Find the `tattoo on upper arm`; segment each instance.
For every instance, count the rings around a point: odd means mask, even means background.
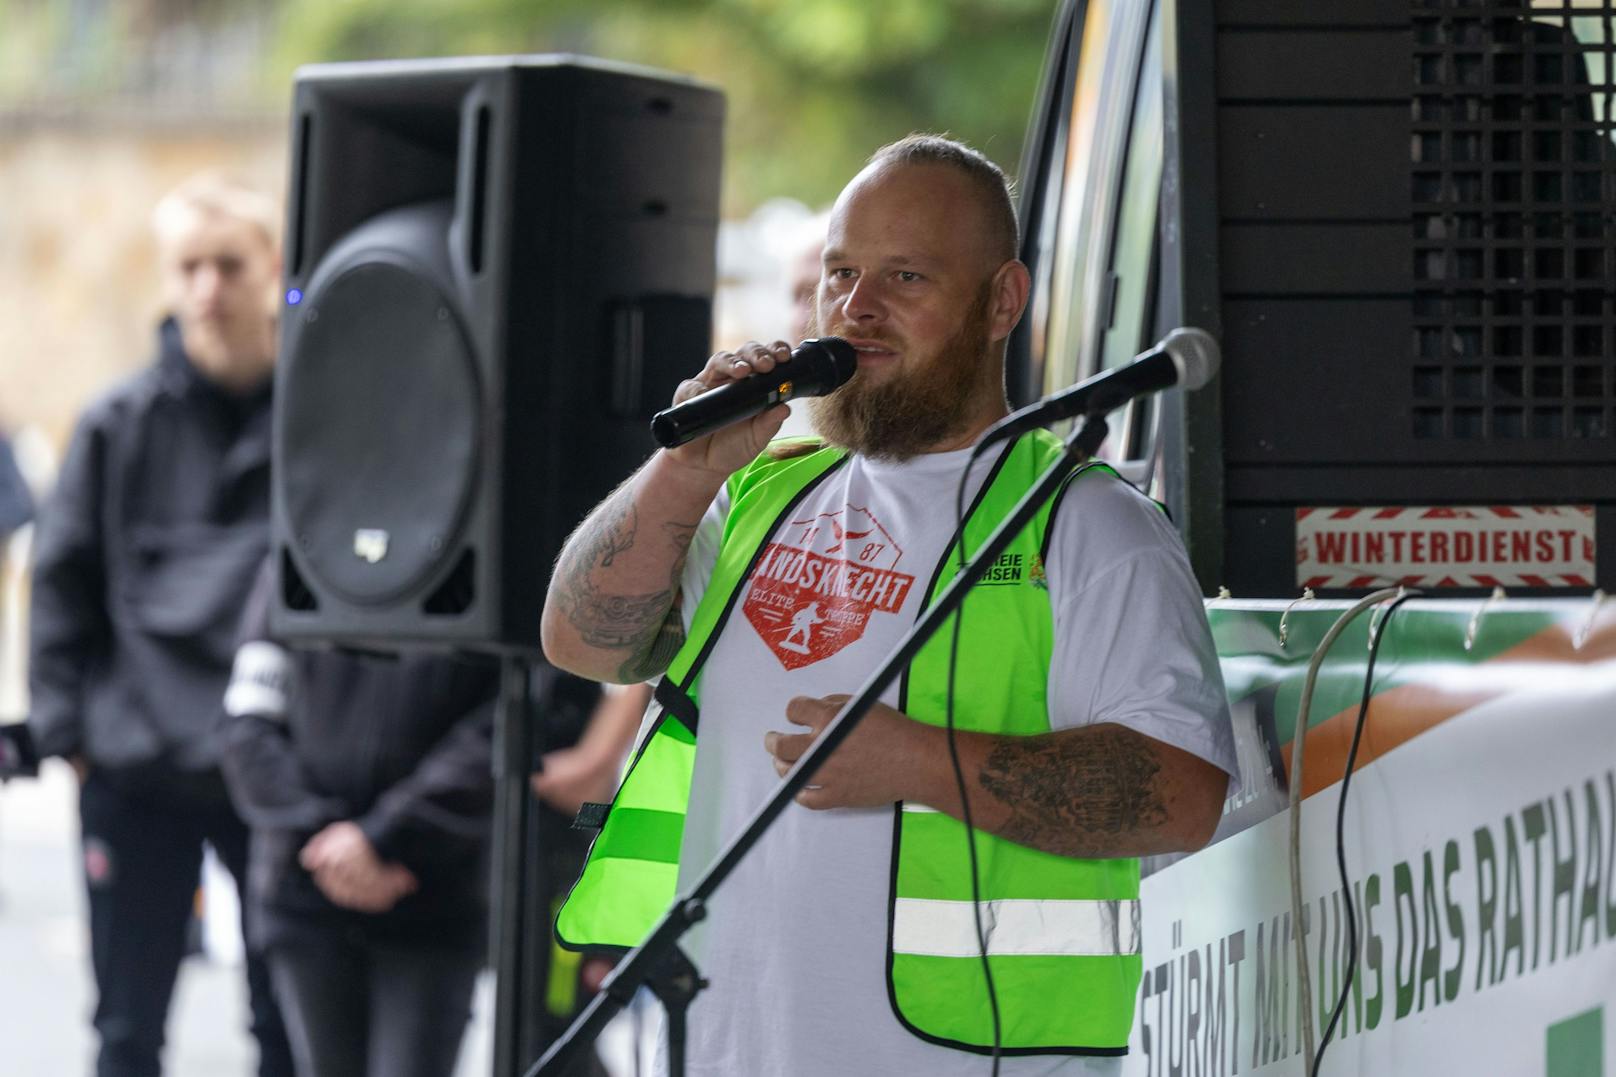
[[[630,658],[619,669],[618,680],[625,683],[647,680],[665,670],[686,639],[680,607],[676,598],[647,650]]]
[[[570,591],[566,608],[569,619],[585,643],[591,647],[602,649],[639,648],[647,639],[647,624],[654,631],[666,613],[670,592],[666,590],[639,595],[608,595],[586,581],[582,585]]]
[[[670,521],[663,524],[664,533],[677,555],[683,558],[687,554],[699,524],[686,524],[674,521]],[[683,560],[680,564],[682,570]]]
[[[1161,764],[1146,738],[1130,729],[1090,729],[1075,737],[1072,731],[1023,738],[1007,737],[994,746],[980,770],[980,786],[1010,808],[1011,816],[999,833],[1012,841],[1068,856],[1105,856],[1138,844],[1133,834],[1166,823],[1168,813],[1158,781]]]
[[[618,555],[632,548],[637,533],[637,511],[630,502],[613,519],[603,520],[601,528],[589,536],[592,544],[583,551],[586,566],[611,567]]]
[[[552,582],[552,594],[583,643],[597,649],[630,651],[630,657],[623,662],[621,680],[640,680],[660,672],[684,640],[674,583],[679,578],[697,525],[667,522],[661,528],[675,555],[667,587],[635,594],[610,593],[591,578],[595,570],[613,567],[618,558],[634,548],[638,535],[638,513],[626,488],[611,498],[597,516],[585,521],[563,555]]]

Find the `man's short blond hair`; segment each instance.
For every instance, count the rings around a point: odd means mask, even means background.
[[[236,178],[217,171],[207,171],[191,176],[161,198],[152,211],[152,227],[159,237],[167,235],[183,224],[187,216],[197,213],[221,216],[245,222],[260,230],[272,250],[278,249],[281,223],[281,209],[276,200],[261,190]]]
[[[950,168],[966,176],[976,191],[984,213],[988,236],[996,257],[1006,261],[1016,258],[1019,247],[1019,232],[1011,181],[999,166],[979,151],[959,141],[942,134],[914,133],[878,149],[869,159],[868,167],[903,165],[932,165]]]

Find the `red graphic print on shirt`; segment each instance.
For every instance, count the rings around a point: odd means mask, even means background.
[[[897,613],[909,592],[915,577],[894,571],[904,552],[867,509],[850,505],[847,510],[790,522],[780,534],[782,541],[768,543],[751,577],[751,587],[744,604],[745,616],[788,671],[828,658],[861,637],[873,613]]]

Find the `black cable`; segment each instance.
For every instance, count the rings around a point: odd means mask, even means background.
[[[945,726],[950,758],[961,802],[963,822],[969,858],[973,915],[985,985],[990,1008],[993,1037],[991,1060],[993,1077],[999,1076],[1002,1026],[994,979],[988,956],[985,930],[983,926],[979,868],[969,794],[958,751],[954,711],[954,690],[958,651],[965,604],[963,600],[953,618],[945,697]],[[973,454],[961,475],[956,492],[956,533],[960,570],[965,567],[965,491],[977,454]]]
[[[1323,1056],[1341,1017],[1356,973],[1358,944],[1355,912],[1346,861],[1344,834],[1345,813],[1350,783],[1365,724],[1373,686],[1373,676],[1378,652],[1396,609],[1420,592],[1408,591],[1391,602],[1379,624],[1378,632],[1371,627],[1372,636],[1361,702],[1343,775],[1336,822],[1336,852],[1348,927],[1347,966],[1340,993],[1328,1024],[1314,1057],[1311,1073],[1318,1077]]]

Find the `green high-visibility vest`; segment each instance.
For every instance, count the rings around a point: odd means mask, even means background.
[[[656,692],[661,711],[645,736],[555,926],[562,945],[579,949],[627,948],[640,944],[674,899],[680,847],[697,743],[701,670],[769,538],[810,491],[846,459],[841,450],[822,449],[787,459],[761,457],[729,480],[730,510],[718,558],[687,638]],[[1004,1053],[1125,1053],[1141,974],[1138,859],[1079,860],[1042,852],[977,831],[976,836],[984,931],[1001,1015]],[[889,996],[897,1019],[916,1036],[946,1046],[983,1053],[992,1049],[991,1013],[981,964],[965,831],[959,820],[920,804],[895,804],[887,963]],[[960,730],[1031,736],[1049,731],[1046,692],[1053,634],[1052,612],[1042,568],[1056,496],[1008,547],[993,585],[978,583],[965,604],[955,679],[954,718]],[[1002,452],[965,520],[964,547],[975,551],[1062,450],[1059,440],[1041,431],[1025,435]],[[951,620],[919,652],[900,681],[898,708],[916,721],[945,724]],[[960,564],[958,535],[931,577],[927,603],[935,602]],[[1116,475],[1102,465],[1089,465],[1072,476],[1098,471]]]

